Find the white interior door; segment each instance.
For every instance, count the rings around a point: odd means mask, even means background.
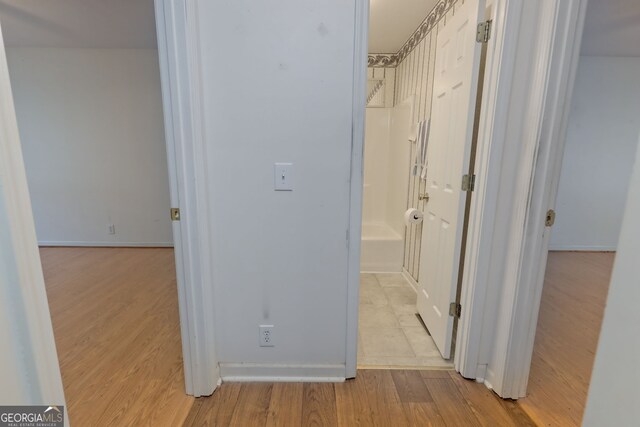
[[[466,194],[461,188],[462,176],[468,171],[474,118],[481,45],[476,42],[476,27],[479,20],[479,14],[484,8],[484,0],[468,0],[456,4],[454,14],[441,21],[438,28],[430,138],[428,150],[428,165],[426,189],[430,198],[425,207],[421,246],[418,301],[418,310],[443,357],[450,358],[453,327],[453,318],[449,314],[450,303],[455,302],[461,247]]]

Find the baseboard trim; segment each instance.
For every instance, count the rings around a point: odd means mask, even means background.
[[[174,244],[170,242],[98,242],[94,241],[90,242],[88,241],[39,241],[38,244],[41,247],[174,247]]]
[[[409,284],[413,289],[416,294],[418,293],[418,284],[415,280],[405,268],[403,268],[402,273],[403,277]]]
[[[574,251],[597,252],[614,252],[618,249],[614,246],[593,246],[571,245],[550,245],[549,248],[550,251]]]
[[[370,262],[372,263],[361,263],[361,272],[374,273],[387,273],[391,272],[396,273],[401,273],[401,266],[397,264],[393,263],[376,263]]]
[[[360,273],[367,274],[396,274],[403,273],[399,270],[381,270],[383,271],[375,270],[371,270],[361,269]],[[371,107],[374,108],[378,108],[376,107]]]
[[[281,365],[265,364],[243,363],[220,363],[220,372],[223,382],[341,382],[345,381],[346,365]]]

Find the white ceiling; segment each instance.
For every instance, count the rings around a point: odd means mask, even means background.
[[[7,46],[129,48],[156,48],[156,39],[153,0],[0,0],[0,21]],[[640,0],[589,0],[581,53],[588,55],[640,56]],[[369,44],[369,51],[373,53],[396,53],[434,6],[438,0],[371,0]]]
[[[408,39],[422,21],[438,2],[438,0],[370,0],[370,19],[369,42],[369,52],[374,53],[396,53]]]
[[[587,9],[581,54],[586,55],[613,56],[640,56],[640,1],[636,0],[589,0]]]
[[[106,48],[156,48],[155,16],[153,0],[0,0],[0,20],[6,45],[17,47],[83,47]]]

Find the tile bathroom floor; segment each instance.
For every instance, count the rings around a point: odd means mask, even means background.
[[[378,367],[383,368],[401,367],[424,368],[453,368],[453,362],[442,358],[432,339],[416,315],[416,294],[412,287],[400,273],[361,273],[359,317],[358,368]]]

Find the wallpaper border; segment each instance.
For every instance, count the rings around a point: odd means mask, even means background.
[[[442,0],[435,6],[397,53],[393,54],[368,54],[368,67],[382,67],[393,68],[398,66],[407,56],[426,36],[437,24],[440,20],[452,7],[458,0]]]

